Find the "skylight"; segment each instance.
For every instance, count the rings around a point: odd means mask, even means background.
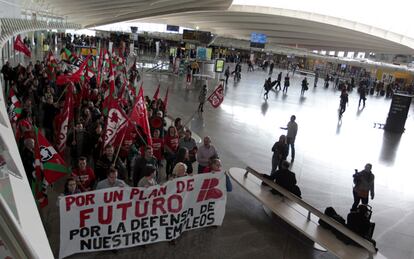
[[[413,1],[400,0],[386,1],[385,2],[374,0],[351,0],[343,1],[333,0],[329,1],[325,0],[288,0],[264,0],[260,1],[254,0],[233,0],[233,5],[252,5],[278,8],[296,10],[326,15],[345,19],[369,25],[383,29],[409,37],[414,38],[414,28],[411,24],[410,19],[414,5]]]

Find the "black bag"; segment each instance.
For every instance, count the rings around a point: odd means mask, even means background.
[[[327,207],[324,212],[324,214],[332,218],[339,223],[345,226],[346,224],[346,222],[344,218],[338,214],[337,213],[333,207]],[[321,219],[319,219],[318,223],[324,228],[332,230],[332,227]]]
[[[380,92],[380,96],[384,96],[385,94],[385,90],[381,90]]]
[[[375,90],[376,89],[372,88],[370,90],[370,95],[373,95]]]
[[[331,230],[334,235],[340,240],[347,244],[348,244],[352,241],[350,239],[339,231],[332,227],[321,219],[319,219],[318,224],[324,228]],[[344,218],[341,215],[337,214],[337,213],[333,207],[327,207],[324,212],[324,214],[330,217],[339,223],[344,226],[346,226],[346,222]]]
[[[300,198],[301,198],[301,191],[300,189],[296,184],[292,189],[291,191],[290,189],[291,193],[292,193]]]

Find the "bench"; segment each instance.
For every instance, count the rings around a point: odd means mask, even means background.
[[[276,184],[270,180],[265,178],[259,173],[248,167],[246,169],[236,168],[230,168],[229,173],[230,177],[253,196],[266,207],[282,219],[300,232],[308,238],[340,258],[358,259],[369,258],[385,258],[382,254],[378,253],[372,243],[356,234],[338,223],[318,210]],[[361,247],[351,245],[347,245],[336,237],[331,231],[320,226],[317,222],[321,218],[327,223],[360,245]],[[283,196],[274,195],[269,191],[272,188],[276,190]],[[263,180],[270,188],[265,186],[261,185]]]

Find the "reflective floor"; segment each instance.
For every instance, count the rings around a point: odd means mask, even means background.
[[[248,73],[244,71],[241,82],[237,83],[230,79],[225,91],[225,100],[219,108],[215,109],[208,105],[202,117],[196,114],[190,123],[191,128],[201,136],[210,135],[218,149],[226,167],[243,167],[248,165],[262,172],[269,172],[271,165],[271,147],[281,134],[287,133],[279,127],[285,127],[292,113],[296,115],[299,128],[296,144],[296,158],[292,167],[302,191],[302,198],[321,210],[332,205],[345,219],[352,204],[352,175],[355,169],[362,169],[365,163],[371,162],[376,179],[375,185],[376,197],[370,203],[373,207],[372,219],[376,224],[374,237],[382,254],[390,258],[414,258],[414,251],[412,247],[414,240],[414,188],[412,187],[414,178],[411,161],[413,157],[410,149],[414,139],[414,121],[412,104],[406,124],[406,131],[401,135],[390,134],[373,126],[375,122],[385,123],[391,100],[378,96],[368,96],[365,109],[358,109],[359,96],[356,91],[350,93],[350,101],[342,120],[338,120],[339,92],[333,89],[332,85],[327,89],[323,87],[323,80],[319,80],[319,87],[313,88],[313,78],[308,78],[311,86],[304,96],[300,96],[300,83],[304,76],[296,74],[293,78],[287,95],[271,91],[267,102],[263,98],[263,84],[267,74],[261,71]],[[185,85],[177,80],[161,76],[161,84],[165,89],[171,82],[175,85],[171,92],[169,108],[171,115],[180,115],[186,120],[190,118],[197,106],[199,86],[192,90],[185,90]],[[247,199],[239,191],[229,194],[235,199]],[[211,81],[208,88],[212,91],[216,82]],[[147,94],[151,95],[153,91],[146,86]],[[243,202],[257,204],[252,199]],[[230,199],[228,207],[234,207]],[[274,78],[280,71],[274,71]],[[255,224],[265,224],[259,221]]]
[[[286,132],[279,127],[285,127],[292,113],[296,115],[299,128],[296,144],[296,158],[292,167],[302,191],[303,199],[323,211],[327,206],[333,206],[345,219],[352,204],[352,175],[355,169],[362,169],[366,162],[372,163],[375,176],[376,198],[369,203],[374,207],[372,219],[376,224],[374,235],[381,253],[389,258],[414,258],[413,248],[414,240],[414,193],[410,146],[414,139],[413,105],[406,123],[406,132],[399,136],[386,133],[382,130],[373,127],[375,122],[385,122],[391,100],[369,95],[365,109],[358,110],[358,95],[355,91],[350,94],[349,105],[340,122],[338,120],[339,92],[330,87],[326,90],[321,79],[317,88],[313,88],[313,78],[308,78],[310,86],[304,97],[300,95],[300,83],[304,76],[298,75],[291,77],[291,86],[287,94],[270,91],[268,101],[263,100],[263,84],[267,74],[261,71],[247,73],[244,68],[241,81],[235,84],[231,78],[225,90],[225,100],[219,108],[214,109],[208,103],[202,116],[194,113],[197,108],[200,85],[193,84],[186,90],[185,78],[165,75],[148,74],[143,76],[145,94],[152,97],[159,80],[161,84],[161,97],[170,86],[168,110],[170,115],[182,117],[184,122],[189,121],[190,128],[200,136],[210,135],[226,168],[250,166],[263,173],[271,171],[271,147],[281,134]],[[222,227],[192,231],[184,234],[178,241],[176,246],[171,246],[167,243],[156,244],[143,248],[126,249],[118,252],[117,257],[122,258],[217,258],[335,258],[331,253],[314,251],[312,243],[282,221],[267,216],[259,202],[234,184],[235,190],[229,194],[226,216]],[[110,252],[74,255],[69,258],[109,258],[115,256]],[[209,80],[208,84],[210,93],[218,81]],[[49,232],[52,240],[58,240],[57,230]],[[51,221],[49,228],[58,223]],[[52,245],[56,253],[58,244]],[[280,72],[275,69],[274,78]]]

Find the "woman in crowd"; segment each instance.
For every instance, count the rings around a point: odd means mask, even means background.
[[[173,163],[176,158],[176,155],[178,150],[179,138],[178,133],[175,127],[174,126],[170,126],[164,139],[164,145],[166,164],[166,171],[167,177],[171,175],[173,167]]]
[[[178,162],[174,167],[173,172],[172,174],[174,178],[178,178],[183,177],[188,175],[187,172],[187,165],[181,162]]]
[[[66,181],[64,188],[64,196],[76,194],[81,193],[80,189],[78,187],[76,180],[73,178],[68,178]]]

